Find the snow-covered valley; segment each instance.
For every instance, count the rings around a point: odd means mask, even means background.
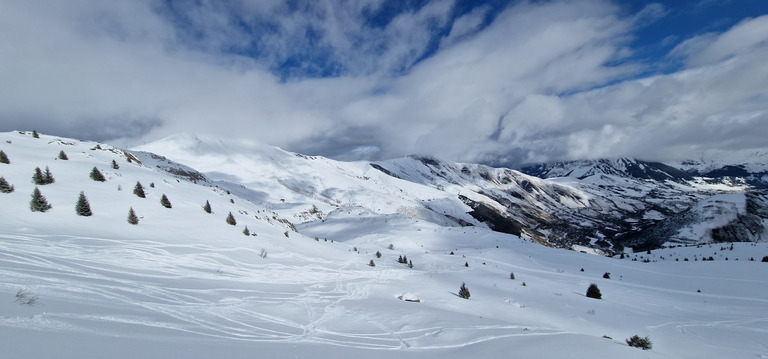
[[[766,242],[683,246],[628,254],[622,259],[546,247],[527,238],[493,231],[466,213],[472,209],[455,197],[460,188],[440,187],[394,177],[363,163],[348,163],[299,156],[268,147],[255,152],[260,158],[221,156],[222,151],[161,152],[162,148],[142,148],[184,163],[187,168],[147,153],[118,150],[104,144],[14,132],[0,134],[0,147],[11,161],[0,165],[0,175],[15,187],[12,193],[0,193],[0,339],[4,357],[71,358],[94,357],[128,358],[293,357],[391,357],[436,358],[473,356],[491,358],[523,357],[740,358],[768,357],[768,264],[760,261],[768,252]],[[562,188],[574,208],[593,195],[566,185],[530,179],[539,188]],[[30,212],[30,196],[36,186],[53,207],[45,212]],[[31,181],[36,167],[48,167],[56,182],[37,186]],[[654,346],[649,352],[628,346],[624,340],[633,335],[650,338]],[[74,206],[81,191],[88,197],[93,216],[78,216]],[[590,283],[598,284],[603,299],[588,298],[585,294]],[[94,166],[105,175],[105,183],[88,178]],[[140,217],[137,226],[126,221],[130,207]],[[137,182],[143,183],[146,199],[132,193]],[[458,297],[462,282],[472,294],[468,300]],[[173,208],[161,206],[160,196],[167,195]],[[404,255],[414,267],[397,262]],[[225,222],[231,212],[237,225]],[[477,193],[460,192],[479,201]],[[202,210],[207,200],[213,213]],[[69,159],[56,159],[61,150]]]

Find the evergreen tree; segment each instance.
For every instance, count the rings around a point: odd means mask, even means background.
[[[247,236],[251,235],[250,234],[250,232],[247,226],[246,225],[243,231],[243,234]]]
[[[402,255],[400,255],[397,261],[399,262],[397,263],[403,263],[403,260]]]
[[[10,163],[9,159],[4,151],[0,150],[0,163],[9,164],[11,164]]]
[[[635,347],[640,348],[643,350],[648,350],[652,349],[652,343],[649,338],[650,337],[645,336],[647,337],[642,338],[637,335],[634,335],[628,339],[625,340],[628,345],[632,347]]]
[[[205,205],[203,207],[204,211],[209,214],[213,212],[212,211],[209,201],[206,201]]]
[[[381,258],[381,254],[380,251],[377,251],[375,255],[376,255],[377,258]]]
[[[160,200],[161,205],[165,207],[166,208],[172,208],[171,202],[169,200],[165,194],[163,194]]]
[[[36,212],[45,212],[53,207],[47,202],[45,197],[41,194],[40,189],[36,187],[31,197],[30,206],[31,211]]]
[[[63,150],[61,151],[60,152],[58,156],[59,159],[64,160],[68,160],[68,157],[64,151]]]
[[[372,267],[375,267],[375,263],[374,263],[373,259],[371,259],[368,265]]]
[[[226,219],[226,223],[230,224],[231,225],[235,226],[237,223],[231,212],[230,211]]]
[[[139,220],[139,219],[136,214],[132,207],[131,207],[129,211],[128,217],[127,219],[128,223],[135,225],[138,224]]]
[[[141,198],[146,198],[145,191],[144,193],[144,189],[140,182],[137,181],[137,183],[133,191],[134,194]]]
[[[4,177],[0,177],[0,193],[12,193],[14,190],[14,186],[9,184],[5,178]]]
[[[33,183],[37,185],[44,185],[46,184],[44,176],[40,168],[36,166],[32,179],[33,179]]]
[[[90,178],[95,181],[104,182],[106,181],[106,179],[103,175],[98,169],[97,167],[93,167],[92,171],[90,173]]]
[[[32,134],[33,138],[39,138],[39,135],[37,131],[35,130],[33,130]]]
[[[91,216],[92,212],[88,201],[86,197],[82,191],[81,190],[78,200],[76,204],[76,213],[80,216]]]
[[[468,262],[465,262],[465,267],[469,267]]]
[[[413,268],[413,264],[412,261],[409,260],[408,266],[409,268]]]
[[[470,297],[470,293],[466,286],[465,287],[465,283],[462,283],[462,284],[459,291],[459,296],[464,299],[469,299]]]
[[[510,278],[511,280],[515,280],[515,276],[513,272],[510,273]]]
[[[112,163],[112,168],[115,169],[119,169],[119,166],[113,158]]]
[[[51,184],[55,182],[55,180],[48,166],[46,166],[44,177],[45,184]]]
[[[596,284],[592,283],[594,284],[590,284],[586,293],[586,297],[597,299],[601,299],[602,297],[601,293],[599,289]]]
[[[604,279],[610,279],[610,272],[605,272],[603,276]]]

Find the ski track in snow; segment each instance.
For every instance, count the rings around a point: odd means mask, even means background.
[[[178,332],[219,339],[247,341],[298,342],[303,341],[366,349],[431,349],[456,347],[523,334],[521,326],[501,326],[434,327],[400,331],[389,328],[383,323],[369,318],[360,319],[381,331],[361,333],[333,330],[338,321],[345,321],[343,302],[364,299],[369,295],[369,286],[397,276],[396,271],[361,271],[349,267],[350,262],[339,265],[320,259],[307,263],[313,270],[303,270],[298,277],[287,267],[263,261],[253,253],[254,262],[237,262],[219,252],[228,250],[201,245],[175,245],[143,240],[132,242],[106,239],[59,236],[33,236],[1,234],[3,245],[0,249],[0,268],[14,268],[4,279],[3,286],[11,290],[30,286],[43,298],[39,306],[44,312],[27,319],[0,316],[0,325],[24,328],[70,331],[109,336],[137,335],[138,328],[157,328],[171,337],[179,336]],[[83,311],[45,313],[46,302],[52,301],[88,304],[111,303],[104,312],[90,313]],[[524,335],[551,335],[559,332],[543,329],[536,331],[526,331]],[[283,290],[258,290],[261,284],[278,284]],[[476,338],[470,341],[440,340],[459,336]],[[215,287],[197,279],[217,278]],[[114,257],[122,259],[120,267],[114,265]],[[109,312],[115,306],[126,313]],[[152,260],[163,257],[163,264]]]

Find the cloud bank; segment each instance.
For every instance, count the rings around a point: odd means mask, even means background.
[[[666,15],[665,7],[652,3],[634,14],[611,2],[596,0],[574,1],[518,2],[503,6],[484,5],[463,11],[457,2],[435,1],[395,8],[387,1],[335,1],[179,2],[140,0],[121,3],[80,0],[65,3],[31,0],[0,3],[0,130],[29,129],[66,136],[137,144],[181,132],[210,134],[223,138],[248,138],[300,152],[344,159],[379,159],[418,153],[454,160],[504,165],[553,160],[627,156],[655,160],[687,158],[705,149],[735,150],[767,147],[764,138],[768,125],[768,16],[748,18],[723,32],[701,34],[679,41],[663,60],[679,62],[679,69],[671,73],[644,75],[648,65],[633,58],[632,42],[639,28]]]

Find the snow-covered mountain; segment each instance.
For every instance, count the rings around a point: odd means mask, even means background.
[[[199,169],[221,186],[249,199],[281,204],[271,208],[287,218],[301,222],[341,207],[357,207],[379,214],[400,214],[445,226],[486,226],[495,230],[525,237],[544,244],[565,247],[576,245],[595,246],[608,251],[620,251],[627,245],[644,249],[660,246],[665,241],[653,240],[639,241],[637,234],[662,221],[695,206],[698,202],[718,193],[743,192],[748,185],[731,179],[708,180],[665,165],[632,160],[600,161],[555,164],[538,168],[537,176],[565,178],[545,180],[508,169],[500,169],[479,165],[448,162],[433,158],[414,156],[378,162],[343,162],[291,153],[257,143],[220,141],[186,134],[174,136],[138,148],[164,154],[175,160]],[[710,231],[704,231],[701,237],[689,238],[686,243],[712,242]],[[738,212],[730,212],[731,219],[736,218]],[[708,222],[696,224],[706,228]]]
[[[768,189],[768,152],[762,151],[737,151],[723,152],[720,151],[703,153],[699,158],[669,163],[669,165],[683,170],[693,175],[714,178],[733,177],[742,178],[751,185],[759,188]]]
[[[102,144],[23,132],[0,133],[0,148],[10,163],[0,163],[0,175],[14,191],[0,194],[0,342],[6,357],[128,357],[245,358],[257,354],[270,357],[385,357],[442,358],[476,356],[492,358],[514,356],[548,358],[606,356],[632,358],[693,357],[758,357],[766,354],[764,318],[768,318],[766,264],[759,262],[768,251],[766,242],[673,247],[611,258],[539,245],[528,239],[550,242],[559,222],[571,230],[600,224],[589,215],[623,209],[629,213],[645,204],[640,197],[687,194],[678,206],[700,197],[712,206],[750,206],[750,194],[704,195],[706,191],[733,191],[737,187],[718,184],[669,182],[661,189],[650,186],[624,190],[629,199],[619,201],[619,187],[641,183],[615,175],[597,175],[581,179],[544,180],[510,170],[413,157],[377,162],[341,162],[296,154],[255,143],[232,143],[181,135],[128,151]],[[52,207],[46,212],[30,211],[30,196],[37,187]],[[624,344],[631,335],[649,336],[654,349],[645,352]],[[53,174],[54,183],[37,185],[32,182],[36,166]],[[81,191],[88,199],[92,216],[78,216],[75,204]],[[599,284],[601,300],[584,296],[589,283]],[[460,285],[465,282],[472,296],[467,300],[458,296]],[[129,208],[138,215],[138,224],[127,223]],[[145,198],[133,194],[137,181],[143,185]],[[106,178],[104,182],[91,179],[94,167]],[[586,222],[574,225],[563,221],[582,218]],[[160,203],[163,196],[170,200],[170,209]],[[661,202],[658,208],[678,208]],[[237,224],[226,222],[231,212]],[[404,256],[412,266],[396,261]]]
[[[592,214],[591,218],[603,218],[603,225],[618,229],[605,238],[616,246],[628,246],[638,249],[656,248],[669,243],[708,243],[714,241],[756,241],[765,239],[765,228],[768,223],[763,199],[765,195],[762,185],[754,183],[755,174],[702,174],[689,167],[675,167],[671,164],[665,164],[629,159],[587,160],[533,165],[521,168],[523,172],[553,181],[570,184],[605,200],[607,211],[603,211],[598,215]],[[749,167],[758,171],[762,165],[758,162]],[[723,227],[729,228],[726,232],[739,234],[723,235]]]

